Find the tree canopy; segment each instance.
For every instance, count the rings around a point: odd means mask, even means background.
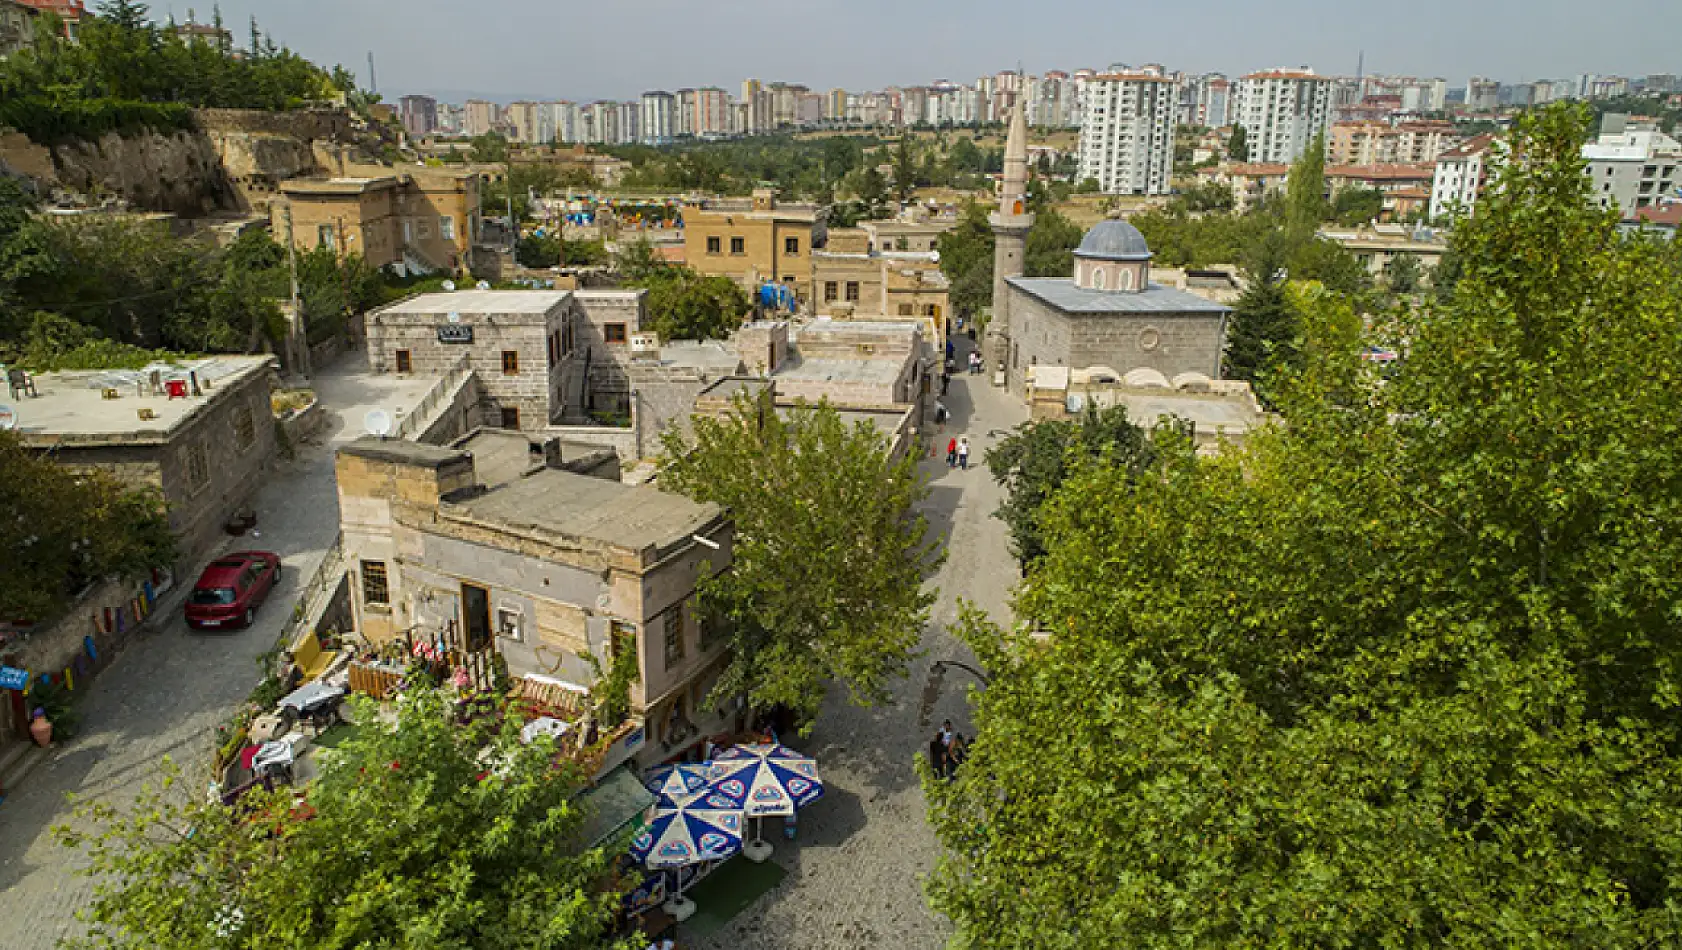
[[[320,775],[305,789],[254,790],[231,809],[180,786],[184,776],[166,763],[164,779],[123,810],[97,802],[78,806],[75,825],[54,829],[66,846],[86,850],[95,884],[93,901],[84,914],[92,934],[74,945],[111,948],[318,950],[325,947],[466,948],[517,950],[630,947],[607,936],[619,895],[611,886],[611,856],[580,841],[583,808],[573,800],[587,779],[571,761],[557,760],[549,737],[522,744],[519,717],[459,725],[443,694],[415,689],[399,698],[395,723],[382,721],[370,701],[356,699],[358,728],[334,750],[319,749]]]
[[[1579,156],[1583,113],[1556,107],[1516,123],[1514,155],[1476,216],[1453,235],[1463,271],[1449,299],[1396,315],[1375,334],[1403,351],[1402,367],[1384,384],[1358,354],[1367,338],[1343,295],[1300,288],[1306,356],[1282,393],[1290,423],[1253,434],[1245,449],[1203,460],[1166,432],[1154,441],[1163,461],[1157,477],[1126,479],[1102,464],[1087,465],[1048,505],[1045,556],[1019,592],[1018,614],[1040,618],[1050,640],[996,630],[971,618],[968,639],[993,676],[976,700],[979,732],[956,782],[926,781],[934,823],[950,854],[929,886],[935,907],[953,917],[964,947],[1655,946],[1674,940],[1682,874],[1679,642],[1682,587],[1672,568],[1682,548],[1681,469],[1682,248],[1618,236],[1614,215],[1591,207]]]
[[[730,636],[730,664],[713,690],[714,699],[744,694],[755,708],[787,707],[808,723],[818,712],[831,681],[843,686],[856,703],[879,702],[914,652],[935,593],[923,587],[923,577],[944,557],[915,506],[924,493],[913,456],[893,457],[883,435],[866,421],[849,426],[831,405],[801,403],[783,410],[743,395],[723,418],[695,417],[692,438],[673,428],[664,437],[660,484],[696,500],[715,502],[729,509],[736,530],[730,567],[699,584],[703,611]]]

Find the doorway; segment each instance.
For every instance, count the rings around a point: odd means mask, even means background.
[[[466,648],[470,651],[479,651],[487,648],[491,637],[491,627],[488,592],[485,588],[475,585],[463,583],[461,587],[462,597],[463,628],[466,635]]]

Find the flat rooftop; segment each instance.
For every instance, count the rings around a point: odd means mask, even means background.
[[[906,418],[914,410],[907,408],[903,410],[874,410],[838,409],[837,412],[843,424],[850,429],[862,422],[871,425],[891,443],[896,432],[900,429]]]
[[[542,443],[518,432],[495,428],[478,428],[453,442],[450,447],[472,453],[476,478],[480,483],[490,486],[506,484],[544,466]]]
[[[443,510],[446,515],[458,511],[473,519],[498,524],[516,531],[535,530],[638,551],[651,547],[664,547],[685,539],[721,515],[722,509],[711,503],[701,504],[647,485],[634,486],[556,469],[547,469],[480,494],[447,503]]]
[[[375,313],[383,315],[392,314],[434,315],[455,312],[466,314],[545,314],[568,298],[570,291],[510,290],[468,290],[424,294],[379,308]]]
[[[364,458],[407,465],[423,466],[436,469],[455,462],[466,462],[469,457],[466,451],[406,440],[364,435],[342,446],[338,452]]]
[[[15,430],[25,445],[40,447],[56,444],[161,444],[170,441],[185,424],[220,393],[269,372],[275,357],[228,355],[173,364],[157,363],[140,370],[76,371],[32,375],[38,397],[10,397],[9,389],[0,393],[15,414]],[[189,381],[187,399],[151,393],[150,380],[154,370],[162,383],[197,376],[202,395],[193,397]],[[114,389],[119,398],[104,399],[103,390]],[[140,409],[150,410],[154,418],[140,419]]]
[[[756,396],[773,386],[773,381],[759,377],[731,376],[720,379],[708,385],[698,394],[698,398],[713,398],[730,400],[740,393]]]
[[[1129,419],[1140,425],[1148,427],[1167,417],[1181,418],[1195,423],[1199,429],[1222,428],[1231,431],[1245,431],[1262,421],[1245,400],[1229,396],[1184,394],[1168,392],[1154,393],[1120,390],[1100,391],[1091,394],[1089,398],[1100,405],[1120,404],[1126,407]]]
[[[903,361],[878,359],[801,358],[797,354],[772,373],[775,382],[838,382],[892,386],[898,381]]]

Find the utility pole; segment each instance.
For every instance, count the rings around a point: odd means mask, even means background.
[[[292,318],[289,322],[294,371],[307,378],[311,375],[310,357],[305,320],[301,305],[298,279],[292,207],[289,201],[284,207],[290,286],[290,297]]]

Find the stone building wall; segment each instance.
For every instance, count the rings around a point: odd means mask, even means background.
[[[588,378],[587,385],[593,397],[585,401],[594,409],[627,413],[629,406],[630,382],[626,367],[630,357],[629,340],[632,335],[641,331],[647,322],[646,304],[647,290],[580,290],[573,294],[580,308],[580,316],[575,325],[575,352],[587,368]],[[611,325],[624,327],[624,342],[608,343],[605,329]]]
[[[1224,339],[1224,314],[1088,314],[1066,315],[1028,294],[1012,288],[1011,309],[1016,364],[1007,381],[1012,392],[1022,392],[1026,368],[1033,365],[1058,365],[1079,368],[1106,366],[1122,375],[1141,366],[1157,370],[1170,379],[1182,373],[1195,372],[1218,378]]]

